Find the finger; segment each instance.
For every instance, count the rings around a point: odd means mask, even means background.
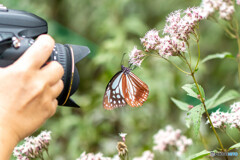
[[[25,51],[25,52],[19,59],[16,63],[21,65],[27,65],[31,67],[33,66],[39,68],[47,61],[51,54],[55,43],[53,39],[48,35],[42,35],[40,36],[39,36],[32,46]]]
[[[64,73],[64,70],[60,63],[59,63],[56,61],[52,61],[46,65],[42,68],[41,69],[41,76],[46,77],[47,82],[51,83],[49,84],[52,85],[58,82],[62,77]]]
[[[52,95],[53,99],[55,99],[59,96],[62,91],[64,87],[62,79],[61,81],[60,79],[57,83],[52,86],[51,85]]]
[[[49,116],[52,117],[56,112],[56,110],[58,106],[58,102],[55,98],[52,103],[52,111]]]

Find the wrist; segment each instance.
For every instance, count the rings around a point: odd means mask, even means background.
[[[19,138],[9,130],[5,128],[0,125],[0,159],[6,160],[10,159],[12,153],[14,148],[18,143],[19,142]]]

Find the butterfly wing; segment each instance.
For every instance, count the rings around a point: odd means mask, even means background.
[[[121,107],[126,105],[126,100],[125,102],[124,97],[122,89],[122,80],[124,73],[121,71],[119,71],[119,72],[115,74],[111,80],[109,82],[106,88],[106,89],[103,100],[103,105],[105,109],[110,110],[114,109],[115,108]]]
[[[129,74],[124,75],[123,78],[122,82],[123,84],[123,94],[125,98],[125,100],[131,107],[135,107],[142,106],[145,101],[146,101],[149,94],[149,91],[148,86],[135,75],[131,72],[129,72]]]

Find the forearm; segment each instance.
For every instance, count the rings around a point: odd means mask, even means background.
[[[18,142],[17,137],[13,137],[13,134],[6,130],[0,126],[0,159],[3,160],[9,160],[11,156],[12,152],[14,148],[17,144]]]

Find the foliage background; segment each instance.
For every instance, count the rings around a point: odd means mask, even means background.
[[[55,116],[48,120],[47,122],[41,129],[51,130],[53,139],[50,146],[50,154],[53,159],[76,159],[83,151],[96,153],[101,151],[105,155],[111,156],[117,154],[116,145],[120,139],[118,135],[119,131],[128,133],[126,141],[131,157],[140,156],[144,150],[151,150],[153,145],[153,135],[161,128],[165,128],[166,125],[171,124],[176,128],[180,128],[187,136],[193,138],[194,144],[187,153],[187,156],[205,149],[202,142],[192,134],[191,129],[186,128],[184,119],[187,114],[181,111],[171,102],[170,97],[174,97],[195,104],[194,100],[186,96],[181,87],[183,85],[187,83],[193,83],[191,79],[178,71],[164,60],[155,58],[149,58],[144,61],[142,67],[133,72],[149,85],[150,93],[149,98],[141,108],[130,108],[129,106],[111,111],[104,110],[102,104],[102,100],[105,89],[108,82],[115,73],[120,70],[121,56],[125,53],[129,53],[135,44],[141,48],[139,38],[144,36],[147,31],[153,28],[162,29],[165,23],[166,16],[171,12],[178,9],[185,9],[192,6],[198,6],[201,1],[191,0],[153,0],[149,1],[143,0],[66,0],[23,0],[19,1],[15,0],[0,0],[0,2],[9,8],[28,11],[33,13],[47,20],[49,27],[49,34],[54,37],[55,41],[59,43],[69,43],[89,46],[92,54],[77,64],[81,79],[81,81],[78,91],[73,97],[81,106],[81,110],[71,108],[59,107]],[[224,85],[228,89],[234,89],[238,90],[239,86],[237,75],[237,62],[233,59],[226,59],[224,60],[212,60],[201,66],[197,74],[198,83],[202,85],[205,90],[206,96],[210,97]],[[202,57],[215,53],[220,53],[226,51],[230,51],[235,57],[237,52],[236,43],[225,35],[223,29],[215,23],[209,21],[205,21],[200,24],[201,34],[201,39],[200,41]],[[209,127],[203,123],[201,126],[202,133],[210,150],[217,146],[217,141]],[[225,146],[230,146],[232,143],[226,136],[221,134],[221,137]],[[170,159],[170,155],[166,153],[161,155],[157,153],[157,158]],[[234,131],[229,130],[235,139],[240,140],[239,136]],[[193,51],[196,57],[197,52],[193,46]],[[125,65],[127,65],[127,58],[125,58]]]

